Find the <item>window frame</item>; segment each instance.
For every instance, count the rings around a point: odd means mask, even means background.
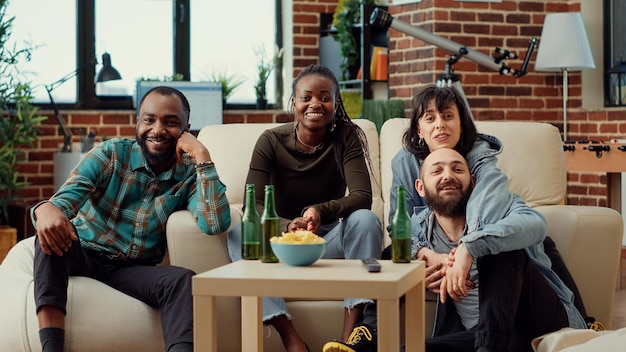
[[[67,110],[78,109],[96,109],[100,110],[121,109],[133,109],[133,97],[129,95],[123,96],[97,96],[94,82],[96,73],[95,65],[88,65],[77,72],[77,101],[73,103],[57,104],[59,108]],[[190,17],[190,0],[172,0],[173,11],[174,17],[172,21],[174,38],[173,59],[174,65],[172,69],[173,73],[181,73],[184,80],[190,80],[190,73],[191,51],[190,44],[191,40]],[[76,25],[77,51],[77,63],[87,62],[95,58],[95,45],[96,41],[95,30],[95,0],[76,0],[77,21]],[[275,0],[276,22],[276,36],[274,40],[278,47],[283,47],[282,39],[283,35],[281,16],[282,12],[282,0]],[[283,68],[279,66],[275,71],[276,86],[277,88],[276,103],[268,106],[269,109],[282,107],[283,80],[280,74]],[[255,109],[255,103],[251,102],[247,104],[228,104],[224,109]],[[44,108],[52,108],[52,104],[37,104]]]
[[[622,36],[615,33],[615,25],[613,22],[613,14],[612,12],[614,8],[616,0],[604,0],[603,5],[603,24],[604,48],[603,46],[604,54],[604,67],[605,69],[603,73],[604,99],[604,107],[623,107],[626,105],[616,105],[611,102],[611,95],[610,74],[607,72],[614,66],[613,57],[616,45],[616,41],[622,38]],[[625,2],[626,0],[619,0]]]

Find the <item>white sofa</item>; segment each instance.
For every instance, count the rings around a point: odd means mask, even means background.
[[[69,281],[65,337],[66,341],[65,351],[96,351],[100,352],[119,351],[165,351],[161,328],[159,311],[135,299],[92,279],[84,277],[71,277]],[[11,250],[0,266],[0,351],[21,352],[41,351],[33,290],[33,276],[34,237],[30,237],[19,242]]]
[[[603,207],[562,205],[566,190],[566,173],[559,130],[549,124],[525,122],[491,122],[477,121],[478,131],[498,136],[505,147],[497,165],[509,176],[509,189],[519,194],[548,218],[549,234],[554,240],[579,287],[589,313],[610,328],[622,237],[622,217],[617,211]],[[93,280],[79,277],[70,279],[66,340],[66,351],[164,351],[158,311]],[[0,346],[6,351],[40,351],[32,289],[32,237],[17,244],[0,266]],[[200,131],[198,138],[208,146],[220,177],[227,187],[227,195],[231,204],[232,226],[239,226],[245,181],[252,150],[258,136],[264,130],[278,124],[227,124],[207,126]],[[202,234],[187,211],[173,213],[167,225],[169,263],[202,272],[229,262],[225,234],[210,236]],[[401,137],[408,124],[408,119],[391,119],[384,124],[379,137],[372,121],[355,120],[366,132],[373,163],[373,209],[381,218],[386,228],[391,177],[390,161],[401,146]],[[324,342],[339,338],[343,319],[342,301],[318,301],[290,299],[288,305],[295,318],[294,323],[312,351],[319,351]],[[219,298],[219,351],[240,351],[240,308],[238,298]],[[277,332],[268,328],[265,340],[265,351],[281,351],[282,347]],[[426,331],[430,335],[435,302],[427,302]]]

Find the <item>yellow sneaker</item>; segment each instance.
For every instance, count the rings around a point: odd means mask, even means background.
[[[365,324],[358,324],[353,330],[347,341],[345,342],[334,341],[326,343],[323,347],[323,352],[377,352],[377,347],[376,336],[372,329]]]
[[[586,317],[585,319],[588,329],[590,329],[596,331],[602,331],[606,330],[606,329],[602,323],[598,321],[593,317]]]
[[[589,329],[596,331],[602,331],[606,330],[605,326],[600,322],[599,321],[595,321],[593,322],[588,324]]]

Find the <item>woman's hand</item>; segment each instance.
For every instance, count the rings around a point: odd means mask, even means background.
[[[468,293],[468,290],[474,287],[474,283],[469,280],[469,273],[473,260],[467,251],[463,243],[461,243],[458,247],[452,250],[448,256],[448,264],[442,269],[444,278],[441,282],[440,291],[440,302],[444,304],[448,295],[456,302],[460,302],[461,297],[467,297]]]
[[[298,217],[292,220],[288,226],[288,231],[293,232],[299,230],[306,230],[311,231],[316,234],[320,227],[321,218],[319,213],[314,207],[309,207],[304,213],[302,217]]]

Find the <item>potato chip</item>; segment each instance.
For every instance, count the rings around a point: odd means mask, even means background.
[[[270,238],[270,241],[275,243],[290,244],[318,244],[326,242],[322,237],[318,236],[311,231],[305,230],[298,230],[294,232],[283,232],[282,236],[274,237]]]

